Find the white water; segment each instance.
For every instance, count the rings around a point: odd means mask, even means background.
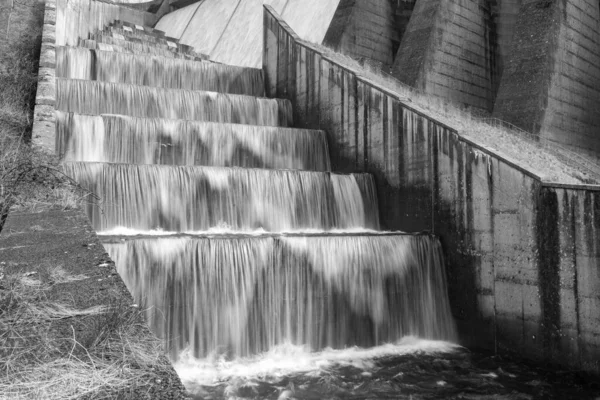
[[[274,347],[267,352],[245,358],[228,359],[220,354],[212,354],[205,358],[200,359],[193,357],[189,349],[182,352],[178,360],[174,364],[175,369],[186,386],[193,391],[196,386],[208,386],[230,382],[235,383],[239,378],[249,382],[255,379],[274,379],[297,374],[306,374],[312,376],[326,375],[329,369],[335,366],[350,366],[368,371],[374,369],[373,360],[385,357],[394,357],[409,354],[449,353],[459,348],[456,344],[444,341],[427,340],[411,336],[407,336],[395,342],[369,348],[351,347],[340,349],[326,349],[316,352],[312,351],[305,346],[301,346],[285,343]]]

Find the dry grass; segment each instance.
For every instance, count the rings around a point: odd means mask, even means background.
[[[47,300],[48,291],[54,283],[40,276],[48,273],[53,277],[60,277],[64,283],[72,281],[61,268],[53,268],[39,273],[8,273],[0,271],[0,399],[48,399],[113,398],[119,395],[127,398],[132,388],[160,377],[161,372],[171,367],[162,355],[162,343],[148,332],[140,311],[127,305],[117,304],[76,309],[71,305]],[[58,334],[57,325],[66,321],[72,332],[71,338]],[[81,336],[77,335],[82,328],[93,335]]]
[[[324,46],[312,43],[305,43],[317,49],[333,61],[359,72],[361,76],[395,94],[412,107],[457,130],[460,135],[513,161],[541,177],[544,181],[576,184],[587,183],[600,183],[600,166],[596,160],[589,159],[584,155],[578,154],[555,143],[539,139],[534,135],[504,124],[497,120],[490,121],[477,110],[459,107],[441,98],[421,92],[400,82],[390,75],[360,63],[350,57],[340,54]]]

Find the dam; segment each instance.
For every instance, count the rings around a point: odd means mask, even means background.
[[[311,32],[313,41],[325,41],[328,32],[298,25],[292,29],[279,14],[308,16],[284,2],[222,2],[213,10],[205,0],[163,15],[146,5],[120,5],[93,0],[57,1],[55,8],[47,7],[48,20],[55,19],[53,46],[45,46],[55,61],[42,61],[51,79],[41,81],[36,112],[35,140],[52,148],[61,157],[63,171],[102,200],[89,203],[84,210],[131,293],[146,311],[147,323],[163,341],[170,358],[188,390],[197,397],[277,398],[279,393],[326,390],[324,381],[349,377],[362,395],[393,396],[398,387],[374,387],[372,376],[398,378],[409,372],[395,369],[398,362],[419,358],[418,366],[443,364],[466,357],[460,345],[501,352],[516,351],[527,357],[596,372],[598,365],[598,300],[597,294],[599,191],[594,183],[553,183],[515,161],[460,135],[454,128],[431,117],[405,99],[298,36],[294,29]],[[262,28],[256,48],[226,47],[241,34],[225,29],[247,13],[249,22]],[[227,11],[232,15],[219,35],[207,29],[204,38],[192,29]],[[322,2],[322,7],[303,11],[334,22],[345,2]],[[440,378],[430,374],[431,387],[442,388],[456,376]],[[471,370],[473,377],[488,374],[479,365]]]

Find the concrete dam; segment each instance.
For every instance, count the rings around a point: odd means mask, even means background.
[[[564,96],[566,78],[594,76],[596,66],[588,54],[600,54],[600,3],[589,1],[325,1],[165,1],[116,3],[93,0],[47,0],[33,140],[61,157],[63,171],[102,200],[84,209],[130,292],[145,309],[149,326],[164,342],[170,358],[187,389],[198,398],[276,398],[286,392],[312,394],[324,389],[324,375],[356,374],[355,394],[389,396],[401,389],[365,384],[373,375],[402,377],[393,360],[415,357],[429,364],[444,354],[455,362],[463,346],[596,373],[600,370],[600,185],[589,181],[549,180],[525,163],[472,138],[367,74],[376,67],[421,91],[503,119],[575,151],[587,160],[597,157],[595,126],[596,83],[586,86],[583,104],[577,94]],[[580,57],[591,65],[571,76],[565,60],[581,67]],[[535,69],[544,88],[519,75]],[[536,35],[528,35],[525,17],[539,22]],[[575,39],[576,27],[586,40],[563,46],[565,37]],[[354,58],[360,66],[332,53],[331,48]],[[542,39],[534,56],[524,49]],[[447,390],[433,375],[431,385]],[[574,107],[558,105],[568,99]]]

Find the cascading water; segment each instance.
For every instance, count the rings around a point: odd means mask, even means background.
[[[119,114],[140,117],[197,120],[271,126],[290,126],[292,119],[291,103],[286,100],[257,98],[252,96],[225,94],[214,92],[168,89],[117,83],[56,78],[57,110],[91,115],[110,114]]]
[[[57,135],[59,145],[58,152],[67,161],[83,161],[146,164],[229,166],[256,168],[326,171],[330,170],[326,138],[323,131],[304,130],[251,125],[216,123],[197,121],[173,120],[129,117],[121,115],[111,115],[93,116],[56,112]]]
[[[219,64],[204,62],[163,59],[154,57],[114,52],[96,51],[79,48],[59,47],[56,51],[56,76],[61,78],[95,80],[107,82],[119,83],[176,89],[198,90],[236,94],[249,94],[255,96],[264,96],[264,86],[262,69],[251,69]]]
[[[233,376],[276,373],[265,362],[276,358],[283,371],[316,371],[324,365],[324,360],[399,354],[417,349],[447,350],[453,347],[438,340],[454,340],[455,332],[449,309],[441,250],[438,241],[432,236],[379,232],[378,205],[374,178],[367,174],[331,174],[326,139],[322,131],[287,128],[293,124],[290,101],[254,97],[263,93],[261,71],[192,60],[162,35],[152,39],[150,31],[120,25],[115,29],[91,36],[99,41],[84,40],[86,46],[117,45],[116,51],[57,48],[57,148],[64,160],[64,171],[102,199],[100,204],[91,204],[86,208],[95,228],[106,238],[106,247],[135,298],[146,307],[151,328],[164,338],[176,367],[189,389],[202,393],[197,386],[231,380]],[[146,236],[126,239],[122,233]]]
[[[281,344],[307,345],[314,351],[328,347],[339,348],[355,345],[366,347],[392,342],[406,335],[414,335],[429,339],[452,339],[454,334],[448,305],[445,299],[446,287],[443,271],[440,267],[442,258],[438,243],[427,236],[390,235],[328,236],[288,236],[143,239],[105,245],[111,257],[119,267],[119,272],[136,298],[143,300],[152,328],[169,342],[171,358],[177,359],[181,351],[189,346],[196,357],[203,358],[215,353],[224,353],[231,357],[241,357],[261,353]]]
[[[319,230],[360,228],[375,229],[379,227],[376,197],[373,179],[370,175],[360,174],[343,175],[330,173],[304,171],[203,167],[92,163],[64,163],[63,168],[67,174],[75,179],[85,188],[99,195],[104,200],[100,208],[93,204],[88,207],[94,228],[101,231],[122,227],[127,227],[141,230],[158,229],[169,231],[204,231],[213,227],[226,226],[234,230],[245,231],[263,230],[272,231]]]

